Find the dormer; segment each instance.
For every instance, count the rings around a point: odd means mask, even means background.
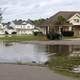
[[[26,25],[27,24],[25,20],[22,24],[22,25]]]

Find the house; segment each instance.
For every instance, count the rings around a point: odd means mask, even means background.
[[[3,24],[4,28],[4,34],[16,34],[17,33],[15,27],[14,29],[14,24],[13,26],[11,22],[7,22],[9,23],[5,23]]]
[[[37,30],[39,31],[37,32],[40,32],[44,35],[46,35],[48,30],[47,20],[45,19],[38,19],[40,20],[33,21],[35,25]]]
[[[18,21],[14,21],[6,23],[0,24],[1,28],[0,26],[0,34],[12,34],[23,35],[27,34],[27,35],[31,34],[31,35],[35,32],[39,32],[39,29],[33,24],[31,20],[24,21],[22,20],[16,20]]]
[[[21,21],[11,22],[14,23],[15,26],[14,27],[17,33],[17,34],[21,35],[22,34],[33,34],[34,28],[35,30],[35,25],[33,24],[31,20],[26,20],[28,21]]]
[[[47,26],[37,26],[36,28],[37,32],[41,32],[44,36],[45,35],[48,33],[46,32]],[[35,30],[34,29],[34,31],[35,31]]]
[[[61,32],[61,30],[66,31],[73,31],[74,32],[74,36],[80,36],[80,12],[76,11],[61,11],[57,13],[48,19],[48,25],[51,31],[52,29],[53,32],[58,31],[56,32]],[[64,18],[64,19],[67,21],[61,24],[58,22],[56,25],[56,23],[58,20],[60,16]]]

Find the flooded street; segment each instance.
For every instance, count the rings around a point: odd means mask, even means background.
[[[21,63],[19,62],[24,63],[33,63],[42,64],[48,61],[51,57],[51,56],[55,55],[53,56],[63,56],[64,54],[64,58],[66,56],[72,57],[73,56],[78,57],[76,56],[80,56],[80,46],[78,45],[47,45],[33,44],[29,44],[25,43],[24,45],[24,43],[16,42],[0,42],[0,63]]]
[[[3,75],[1,76],[0,77],[3,80],[9,80],[13,79],[18,80],[22,80],[23,78],[23,80],[27,79],[27,76],[29,80],[77,80],[75,79],[69,78],[55,73],[55,72],[50,70],[46,67],[35,66],[23,65],[13,65],[16,64],[28,64],[26,63],[31,64],[47,64],[45,63],[49,62],[49,66],[51,67],[55,66],[59,67],[63,69],[72,70],[72,67],[74,70],[74,65],[79,65],[80,61],[80,46],[78,45],[50,45],[34,44],[27,43],[15,42],[0,42],[0,63],[12,63],[10,64],[0,64],[0,70],[2,73],[0,75]],[[18,77],[18,76],[22,76],[23,77]],[[40,79],[40,75],[42,76]],[[77,59],[77,61],[74,60]],[[13,63],[15,64],[12,64]]]
[[[39,45],[33,44],[25,44],[13,42],[1,42],[0,45],[0,62],[3,63],[20,63],[18,62],[25,63],[36,63],[41,64],[47,61],[48,59],[48,55],[47,57],[48,53],[46,49],[46,46]]]

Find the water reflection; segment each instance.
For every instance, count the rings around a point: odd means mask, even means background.
[[[80,56],[80,46],[78,45],[45,45],[31,44],[27,44],[16,42],[10,42],[6,41],[8,42],[0,42],[0,62],[9,63],[14,63],[18,62],[27,63],[35,63],[42,64],[48,61],[51,56],[57,56],[55,57],[60,56],[65,56],[63,57],[67,56],[71,57],[76,56],[74,57],[79,56]]]
[[[80,73],[80,45],[56,45],[52,46],[47,46],[47,48],[48,52],[55,53],[57,53],[55,55],[50,57],[49,64],[50,68],[56,68],[58,70],[62,70],[76,73]]]
[[[3,45],[6,47],[15,45],[11,42],[7,41],[6,41],[4,43],[3,41]]]
[[[49,45],[51,46],[47,46],[47,48],[48,52],[52,53],[56,53],[56,56],[64,56],[62,55],[67,56],[80,56],[80,45]]]

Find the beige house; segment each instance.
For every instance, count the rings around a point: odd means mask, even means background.
[[[74,36],[80,36],[80,12],[74,11],[61,11],[57,13],[53,16],[48,19],[48,23],[50,23],[49,26],[49,27],[53,29],[53,31],[57,31],[60,32],[62,28],[64,32],[65,31],[73,31],[74,32]],[[57,20],[59,16],[61,16],[65,18],[68,23],[63,23],[65,24],[59,25],[55,24],[55,23]]]

